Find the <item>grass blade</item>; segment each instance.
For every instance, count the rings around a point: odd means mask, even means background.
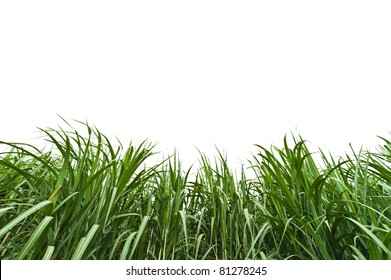
[[[52,203],[51,201],[42,201],[42,202],[32,207],[18,216],[13,220],[5,226],[0,230],[0,238],[16,225],[23,220],[45,206]]]
[[[72,257],[72,260],[81,260],[86,252],[86,250],[88,246],[92,240],[99,227],[100,226],[96,224],[92,226],[92,227],[89,231],[86,237],[83,237],[80,241]]]
[[[51,221],[52,221],[53,217],[49,216],[46,216],[41,222],[31,236],[22,249],[17,257],[18,260],[22,260],[27,255],[29,251],[34,251],[34,247],[37,240],[42,237],[43,234],[45,230]]]

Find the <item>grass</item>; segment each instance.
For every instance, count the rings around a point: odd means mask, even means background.
[[[41,130],[48,143],[46,150],[27,144],[0,142],[0,259],[89,259],[108,260],[131,259],[169,260],[220,259],[391,259],[391,142],[384,137],[378,152],[353,152],[339,160],[318,151],[322,164],[317,164],[305,141],[299,137],[285,138],[282,147],[265,148],[257,145],[258,152],[236,177],[221,152],[214,163],[200,153],[199,168],[183,169],[176,154],[152,166],[145,165],[155,155],[154,146],[146,142],[124,146],[120,142],[113,143],[96,128],[85,123],[83,133],[68,124],[68,131],[62,128]],[[247,179],[250,170],[256,175]]]

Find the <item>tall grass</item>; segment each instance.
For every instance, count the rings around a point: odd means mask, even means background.
[[[281,148],[273,147],[267,149],[257,145],[259,151],[236,177],[221,152],[214,162],[200,153],[198,168],[183,169],[176,154],[152,166],[147,166],[146,161],[154,156],[154,146],[146,142],[124,146],[120,142],[113,143],[95,127],[84,123],[84,132],[73,128],[41,129],[50,149],[42,149],[26,144],[1,142],[0,169],[0,259],[157,259],[358,259],[391,259],[391,142],[382,137],[383,144],[376,153],[358,151],[337,160],[318,151],[322,162],[321,166],[315,162],[314,154],[309,151],[304,140],[300,138],[285,139]],[[247,178],[250,169],[256,176]]]

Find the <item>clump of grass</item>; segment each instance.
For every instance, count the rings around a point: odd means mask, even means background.
[[[175,154],[152,166],[146,165],[146,160],[154,156],[154,146],[147,142],[136,145],[131,143],[125,147],[119,142],[114,144],[96,128],[84,123],[84,132],[73,128],[41,129],[49,145],[49,149],[43,150],[28,144],[1,142],[0,169],[0,259],[189,259],[391,259],[391,142],[384,138],[378,153],[358,152],[341,159],[328,158],[320,151],[322,167],[315,163],[314,156],[308,149],[303,139],[292,137],[293,145],[285,137],[282,148],[273,147],[268,149],[257,145],[259,152],[248,163],[255,176],[247,179],[247,171],[244,166],[239,176],[235,176],[221,152],[213,165],[207,156],[200,154],[200,167],[184,170]]]

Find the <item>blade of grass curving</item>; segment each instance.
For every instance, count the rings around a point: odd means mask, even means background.
[[[354,259],[359,260],[367,260],[367,259],[355,246],[349,245],[349,249],[350,248],[354,251],[355,255],[353,255]]]
[[[250,254],[252,254],[252,259],[254,259],[256,258],[256,254],[254,254],[254,250],[257,242],[263,242],[264,239],[266,235],[271,228],[271,226],[266,222],[258,231],[258,232],[255,238],[252,239],[251,243],[251,247],[250,247],[246,256],[246,259],[249,258]]]
[[[9,143],[1,141],[0,140],[0,144],[4,144],[14,148],[23,152],[35,159],[43,164],[43,166],[49,170],[52,174],[57,174],[56,170],[51,166],[47,160],[43,159],[39,156],[38,157],[35,153],[31,152],[21,146],[23,145],[34,149],[37,154],[41,154],[41,153],[38,148],[34,147],[33,145],[21,143]]]
[[[150,218],[150,216],[144,216],[142,220],[136,236],[133,245],[130,255],[130,259],[132,258],[135,251],[137,247],[141,237],[145,232],[145,229],[147,225],[148,221]]]
[[[72,257],[72,260],[81,260],[85,254],[88,246],[92,240],[95,235],[95,234],[99,228],[99,225],[95,224],[94,224],[89,231],[86,237],[81,238],[81,239]]]
[[[85,185],[86,188],[91,185],[93,181],[97,179],[100,175],[108,169],[114,166],[115,164],[115,162],[112,162],[108,164],[100,169],[89,178]]]
[[[210,246],[203,256],[201,260],[205,260],[211,251],[217,249],[214,247],[217,247],[217,244],[213,244],[215,245]]]
[[[53,217],[51,216],[46,216],[41,222],[28,240],[23,247],[19,253],[17,257],[17,260],[21,260],[25,257],[28,252],[31,252],[35,250],[34,246],[35,246],[36,241],[40,238],[51,221],[52,221]]]
[[[198,260],[198,254],[200,250],[200,248],[201,242],[204,236],[204,234],[199,234],[201,235],[197,236],[197,238],[195,250],[195,260]]]
[[[187,257],[189,254],[189,249],[188,234],[187,229],[186,214],[184,210],[180,210],[179,213],[181,217],[183,226],[183,230],[185,238],[186,251]]]
[[[0,217],[9,210],[14,209],[14,207],[4,207],[6,208],[1,208],[0,211]]]
[[[120,260],[127,260],[127,256],[130,248],[131,243],[134,237],[137,233],[138,232],[132,232],[127,238],[126,240],[123,248],[120,255]]]
[[[107,222],[112,211],[117,192],[118,189],[115,186],[112,190],[112,193],[109,204],[107,207],[106,212],[106,216],[104,222],[104,226],[102,227],[106,228]]]
[[[109,258],[107,259],[112,260],[117,249],[119,244],[122,240],[123,236],[128,232],[124,231],[126,232],[121,233],[116,239],[112,248],[110,252],[109,257]]]
[[[358,226],[374,241],[376,245],[384,251],[391,260],[391,253],[390,249],[385,246],[383,242],[374,234],[363,225],[357,221],[353,219],[348,217],[347,219],[349,220]]]
[[[55,246],[48,246],[42,259],[43,260],[51,260],[51,258],[54,252],[55,248]]]
[[[47,205],[53,203],[50,201],[43,201],[38,204],[32,207],[21,214],[14,219],[0,230],[0,238],[16,225],[23,220],[40,209],[46,206]]]
[[[23,177],[28,183],[32,188],[35,185],[33,181],[33,179],[37,181],[39,181],[40,180],[36,177],[25,171],[13,164],[5,160],[0,159],[0,165],[10,168],[16,171],[23,176]]]
[[[69,196],[62,200],[60,204],[56,207],[55,208],[53,211],[53,213],[54,213],[64,205],[73,197],[79,194],[79,192],[76,192],[69,195]]]

